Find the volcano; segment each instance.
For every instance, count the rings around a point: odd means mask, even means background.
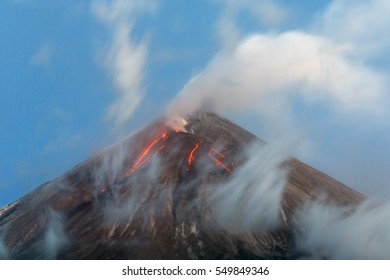
[[[364,196],[323,173],[287,155],[270,153],[270,145],[230,121],[208,112],[198,112],[175,120],[160,119],[115,145],[97,154],[72,169],[62,176],[41,186],[0,210],[0,246],[5,247],[3,255],[12,259],[242,259],[285,259],[310,258],[310,253],[298,249],[294,238],[302,229],[294,214],[308,201],[324,198],[327,203],[354,208],[365,200]]]

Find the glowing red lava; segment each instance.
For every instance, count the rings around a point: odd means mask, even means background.
[[[210,151],[213,151],[214,152],[222,158],[225,158],[225,156],[221,153],[217,151],[217,150],[212,147],[211,146]]]
[[[153,140],[142,152],[133,165],[124,175],[125,178],[129,176],[139,169],[144,167],[154,159],[158,154],[161,150],[165,148],[165,142],[168,138],[167,132],[165,132],[158,138]],[[231,169],[230,169],[221,161],[226,158],[223,154],[211,146],[207,155],[214,161],[215,165],[226,170],[227,172],[231,173]],[[195,158],[195,154],[201,143],[196,143],[196,145],[192,148],[187,157],[187,172],[191,170],[193,162]],[[232,167],[234,167],[234,163],[232,163]]]
[[[197,143],[193,149],[191,151],[187,159],[187,170],[188,172],[191,168],[192,161],[194,160],[194,154],[197,149],[198,149],[199,145],[199,143]]]
[[[138,169],[143,167],[153,159],[165,146],[166,145],[161,145],[163,141],[167,140],[168,136],[166,132],[164,132],[162,136],[156,139],[148,146],[144,149],[141,155],[130,169],[126,172],[124,176],[127,177],[131,175],[133,173]],[[151,150],[157,146],[158,147],[155,151],[154,153],[150,153]],[[160,146],[157,145],[160,144]]]
[[[208,156],[213,160],[216,165],[223,168],[230,173],[231,173],[231,170],[223,164],[220,160],[215,157],[217,156],[218,156],[222,159],[226,157],[221,153],[216,150],[212,147],[211,147],[208,153]],[[214,152],[216,156],[214,156],[212,153]]]

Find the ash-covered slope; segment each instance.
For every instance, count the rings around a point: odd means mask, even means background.
[[[310,257],[308,253],[297,250],[293,237],[301,231],[299,223],[295,218],[295,210],[303,206],[305,201],[323,196],[331,203],[346,206],[355,206],[363,200],[363,196],[326,175],[295,159],[280,157],[278,162],[268,153],[247,153],[254,145],[258,151],[269,146],[248,132],[230,122],[211,113],[198,112],[176,123],[159,120],[125,140],[72,169],[60,178],[45,184],[13,203],[0,210],[0,239],[6,251],[3,255],[16,259],[34,259],[49,258],[72,259],[283,259]],[[264,188],[265,192],[259,192],[258,188]]]

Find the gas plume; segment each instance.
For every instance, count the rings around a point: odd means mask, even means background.
[[[47,220],[47,228],[44,237],[43,244],[43,253],[45,259],[56,259],[59,252],[67,246],[69,245],[69,241],[64,229],[64,220],[61,214],[49,208]]]
[[[9,257],[8,249],[7,248],[5,244],[2,239],[1,237],[0,239],[0,260],[4,259],[8,259]]]
[[[287,170],[283,169],[281,165],[287,158],[287,155],[280,152],[279,144],[269,145],[251,144],[244,153],[247,160],[242,166],[238,166],[235,171],[227,181],[214,186],[210,186],[207,191],[210,208],[217,224],[228,231],[239,232],[257,231],[264,232],[276,229],[280,222],[280,207],[282,196],[286,181]]]
[[[366,201],[355,209],[351,209],[343,207],[328,205],[320,201],[317,201],[309,203],[297,213],[298,220],[301,224],[302,232],[296,235],[298,249],[311,253],[313,258],[344,259],[390,259],[390,224],[389,220],[390,212],[390,204],[384,204],[380,205],[371,201]]]
[[[368,110],[379,108],[381,99],[385,89],[385,77],[357,61],[351,60],[349,56],[350,51],[347,46],[337,45],[328,38],[297,31],[291,31],[276,35],[254,34],[245,38],[233,49],[224,49],[214,57],[204,70],[192,79],[181,91],[169,107],[168,112],[186,113],[195,111],[205,106],[213,108],[217,111],[226,115],[237,112],[274,119],[290,111],[296,99],[303,99],[308,102],[319,101],[329,101],[339,110],[354,111],[363,109]]]

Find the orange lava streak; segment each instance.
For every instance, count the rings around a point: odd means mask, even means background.
[[[157,154],[166,146],[164,145],[162,146],[156,151],[155,152],[151,157],[148,157],[143,161],[142,162],[137,168],[142,168],[148,163],[153,160],[154,157],[158,155]]]
[[[196,145],[191,151],[188,157],[187,162],[188,163],[187,167],[187,171],[189,171],[191,169],[191,165],[194,158],[194,154],[197,149],[198,149],[199,145],[199,143],[196,144]]]
[[[221,153],[216,150],[212,147],[209,149],[214,152],[220,156],[221,158],[225,158],[225,156]]]
[[[213,148],[211,147],[208,153],[208,155],[214,162],[217,166],[219,166],[223,168],[230,173],[231,173],[231,170],[227,167],[219,160],[213,155],[212,156],[212,151],[215,152],[215,153],[223,158],[224,158],[224,155],[223,155],[217,151]]]
[[[138,169],[138,168],[143,167],[155,157],[165,146],[166,145],[161,146],[152,156],[148,155],[151,149],[159,142],[168,138],[166,131],[161,137],[155,140],[147,147],[146,147],[141,155],[137,160],[131,169],[125,173],[125,177],[129,176]]]

